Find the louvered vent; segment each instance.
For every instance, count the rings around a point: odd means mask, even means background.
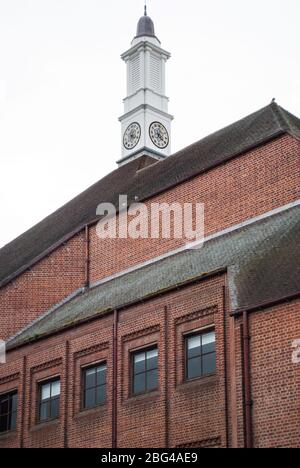
[[[131,77],[131,93],[135,93],[141,86],[141,72],[140,55],[138,55],[132,60],[131,65],[130,75]]]
[[[161,92],[161,62],[159,58],[155,56],[151,55],[150,58],[150,85],[153,90],[157,92]]]

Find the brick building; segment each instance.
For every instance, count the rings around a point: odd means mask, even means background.
[[[163,50],[155,34],[152,20],[146,14],[141,18],[131,49],[123,55],[128,68],[128,95],[125,101],[125,115],[121,117],[123,150],[117,169],[56,212],[0,250],[0,339],[7,341],[7,363],[0,365],[0,447],[296,447],[300,445],[300,361],[297,347],[300,339],[300,163],[300,120],[274,103],[230,126],[170,156],[170,130],[172,118],[168,113],[164,87],[164,66],[170,54]],[[176,238],[119,239],[98,239],[96,207],[102,202],[117,204],[121,194],[128,196],[129,205],[137,200],[149,207],[153,203],[205,203],[205,240],[203,248],[188,250],[185,240]]]

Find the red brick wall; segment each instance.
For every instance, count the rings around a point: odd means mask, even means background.
[[[118,385],[117,389],[118,447],[166,447],[167,443],[172,447],[229,446],[244,446],[244,427],[240,319],[235,320],[233,335],[227,308],[227,317],[225,321],[224,286],[226,282],[225,276],[216,276],[175,292],[171,292],[143,304],[131,307],[119,313],[118,336]],[[67,443],[71,447],[112,447],[112,383],[113,364],[112,351],[113,315],[108,315],[97,320],[9,353],[8,364],[0,367],[0,393],[19,388],[17,432],[7,435],[0,435],[0,447],[16,446],[33,447],[62,447]],[[253,423],[254,443],[256,447],[300,446],[299,406],[300,365],[292,364],[292,341],[300,338],[300,327],[299,322],[300,300],[250,314],[251,354],[251,372],[253,407]],[[215,326],[217,343],[217,370],[216,375],[188,383],[183,382],[183,334],[207,326]],[[129,352],[154,343],[159,347],[159,390],[147,395],[132,398],[129,389]],[[80,411],[80,371],[82,366],[106,360],[108,366],[107,391],[107,403],[102,407],[84,412]],[[41,425],[36,424],[37,382],[60,374],[62,387],[60,420]],[[230,353],[232,341],[235,346],[234,357]],[[25,381],[25,401],[23,406],[23,381]],[[22,406],[26,411],[22,417]],[[226,335],[226,354],[224,345]],[[227,381],[227,400],[225,389]],[[228,420],[228,439],[226,428]],[[24,356],[26,357],[24,374]],[[231,405],[236,400],[235,407]]]
[[[219,276],[158,298],[140,306],[136,306],[120,313],[118,331],[118,447],[166,447],[166,427],[168,427],[169,446],[186,445],[226,445],[225,415],[224,328],[224,309],[223,294],[224,276]],[[0,447],[17,446],[31,447],[62,447],[66,442],[66,430],[69,447],[112,447],[112,344],[113,316],[109,315],[91,323],[9,353],[9,363],[0,368],[0,393],[19,388],[19,404],[17,432],[9,435],[0,435]],[[215,326],[217,337],[217,372],[215,376],[184,384],[182,376],[182,355],[183,351],[182,334],[187,331],[197,329],[209,325]],[[132,397],[129,391],[129,354],[133,349],[156,343],[159,349],[159,390],[145,396]],[[108,363],[107,390],[108,403],[99,408],[80,412],[80,367],[104,360]],[[61,412],[59,420],[41,425],[37,424],[37,382],[57,375],[61,376]],[[168,341],[168,389],[166,392],[166,349],[164,344]],[[23,394],[22,383],[25,376],[25,405],[22,405]],[[168,426],[166,426],[166,395],[168,399]],[[19,374],[12,379],[11,373],[16,373],[17,368]],[[26,356],[25,371],[23,375],[24,356]],[[22,418],[22,406],[26,410]],[[168,314],[166,323],[165,306]]]
[[[253,404],[254,446],[261,448],[269,447],[274,448],[280,447],[293,448],[300,447],[300,364],[293,364],[292,359],[293,350],[292,346],[293,340],[300,340],[300,301],[295,301],[260,313],[252,314],[250,321],[252,392]]]
[[[65,298],[77,289],[84,286],[85,278],[85,240],[84,233],[80,233],[58,249],[35,265],[30,269],[0,290],[0,339],[4,339],[15,334],[19,330],[27,325],[51,307]]]
[[[211,234],[294,201],[300,198],[300,142],[290,136],[286,135],[212,170],[198,176],[187,182],[148,200],[146,205],[157,202],[162,203],[184,203],[188,202],[205,204],[205,235]],[[142,262],[163,254],[184,244],[183,240],[173,239],[134,239],[100,240],[96,234],[96,228],[92,228],[90,249],[91,253],[91,283]]]

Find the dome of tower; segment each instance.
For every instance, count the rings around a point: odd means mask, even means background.
[[[138,23],[136,37],[140,37],[145,36],[155,37],[155,31],[154,24],[151,18],[147,15],[147,11],[145,6],[145,11],[144,16],[141,17]]]

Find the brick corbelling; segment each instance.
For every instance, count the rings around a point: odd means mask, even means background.
[[[60,358],[59,358],[43,363],[31,368],[31,372],[33,373],[48,369],[59,365],[62,363],[62,359]]]
[[[205,203],[205,235],[207,236],[232,226],[253,217],[261,215],[279,207],[300,199],[300,142],[289,135],[284,135],[268,143],[215,168],[146,201],[147,207],[152,203],[170,203],[176,202]],[[122,271],[182,246],[186,242],[179,239],[98,239],[95,225],[90,230],[90,280],[92,284],[99,280]]]
[[[110,344],[108,341],[107,342],[101,343],[79,351],[74,354],[75,358],[84,357],[82,356],[87,356],[96,352],[98,352],[109,348]]]
[[[11,382],[18,379],[20,374],[18,373],[20,372],[13,374],[0,378],[0,385],[4,385],[3,384]]]
[[[207,316],[215,314],[217,311],[217,307],[215,306],[216,307],[212,307],[202,310],[201,310],[184,315],[182,317],[178,317],[175,321],[176,324],[178,324],[186,322],[200,318],[207,317]]]
[[[122,341],[125,342],[135,339],[143,337],[160,331],[160,327],[159,325],[155,325],[150,327],[136,331],[133,332],[126,335],[122,336]]]

